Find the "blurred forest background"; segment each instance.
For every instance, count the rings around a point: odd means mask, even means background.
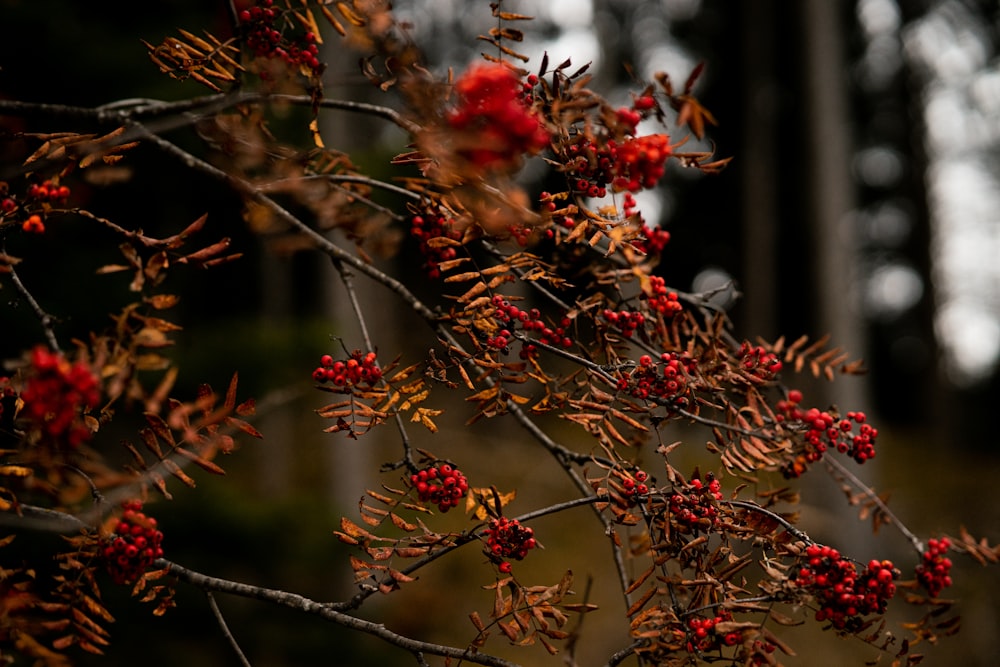
[[[504,7],[535,16],[524,45],[536,69],[543,51],[555,62],[592,63],[593,86],[615,103],[664,70],[679,87],[697,62],[707,64],[695,92],[719,122],[704,147],[735,159],[719,177],[673,170],[658,189],[639,198],[646,218],[668,227],[673,237],[659,272],[676,288],[695,292],[718,287],[740,336],[765,338],[832,335],[832,342],[868,362],[869,375],[833,385],[803,382],[809,400],[869,411],[880,430],[879,456],[861,472],[921,537],[967,528],[997,541],[1000,511],[993,489],[1000,463],[994,412],[1000,393],[1000,9],[987,0],[524,0]],[[199,488],[149,507],[164,527],[167,557],[210,574],[296,591],[321,600],[343,598],[351,586],[343,549],[331,535],[340,514],[350,514],[381,462],[395,457],[391,435],[357,443],[325,434],[313,410],[324,403],[308,378],[320,353],[361,345],[328,263],[310,254],[284,250],[281,236],[256,235],[243,223],[237,198],[151,151],[139,150],[115,183],[73,183],[75,200],[103,216],[153,232],[173,233],[207,211],[212,238],[231,235],[244,260],[206,273],[174,276],[181,325],[175,355],[182,370],[178,394],[206,381],[219,389],[239,370],[242,396],[257,396],[265,441],[249,443],[227,463],[229,479],[199,478]],[[179,0],[149,3],[0,0],[0,97],[10,99],[93,106],[131,98],[185,99],[208,91],[160,76],[139,39],[157,43],[180,28],[231,34],[225,3]],[[62,319],[57,332],[67,338],[107,326],[107,314],[130,297],[120,279],[63,280],[117,259],[107,239],[82,221],[68,222],[39,239],[9,238],[7,252],[26,257],[43,253],[45,261],[26,262],[20,275],[48,310]],[[256,666],[410,664],[413,657],[314,620],[243,600],[220,600],[235,635]],[[237,665],[198,593],[180,589],[180,608],[157,620],[109,586],[108,595],[121,595],[111,665],[143,651],[145,665]],[[398,0],[395,4],[435,69],[461,68],[479,56],[475,36],[491,27],[487,0]],[[924,662],[929,665],[994,665],[1000,652],[1000,576],[958,557],[954,574],[965,629]],[[877,553],[907,564],[915,557],[895,532],[871,536],[817,469],[803,525],[816,539],[834,541],[860,559]],[[392,178],[386,163],[406,139],[394,128],[360,116],[325,114],[326,145],[348,151],[377,177]],[[378,604],[390,627],[445,639],[470,609],[427,591]],[[463,462],[463,447],[474,440],[509,448],[515,464],[533,454],[520,431],[492,425],[470,432],[457,405],[453,425],[418,445]],[[372,288],[375,339],[384,357],[400,350],[418,360],[434,341]],[[0,291],[0,358],[11,359],[40,336],[30,310],[5,283]],[[344,52],[334,35],[328,42],[327,95],[388,102],[359,75],[356,54]],[[526,496],[560,493],[554,466],[529,472],[513,464],[510,472],[483,468],[501,488],[515,486]],[[823,634],[794,665],[841,665],[847,656],[873,658],[860,647]],[[0,131],[64,129],[58,118],[0,119]],[[476,552],[452,566],[448,576],[489,584]],[[566,564],[550,552],[537,557],[538,576],[557,577]],[[593,664],[602,664],[623,638],[617,634],[593,645]],[[418,269],[405,237],[393,271]],[[523,174],[528,188],[541,189],[546,173],[534,163]],[[525,664],[553,664],[529,648],[509,655]],[[601,568],[578,564],[580,587]],[[178,131],[171,137],[196,151],[194,138]]]

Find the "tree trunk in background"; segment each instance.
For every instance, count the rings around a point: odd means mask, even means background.
[[[776,62],[777,14],[774,0],[761,0],[751,6],[740,4],[741,38],[742,119],[740,153],[733,166],[739,171],[742,194],[741,214],[743,230],[743,270],[741,279],[743,331],[772,341],[779,332],[778,311],[779,223],[780,211],[778,190],[775,178],[779,171],[775,149],[778,144],[776,120],[778,87],[775,80]]]

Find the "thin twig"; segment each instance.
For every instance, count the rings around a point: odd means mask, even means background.
[[[915,550],[919,554],[923,554],[925,550],[923,542],[911,531],[906,527],[898,517],[874,491],[871,487],[866,484],[834,458],[826,456],[823,461],[829,472],[841,475],[873,502],[885,516],[889,518],[893,526],[908,539]]]
[[[230,631],[224,617],[221,612],[215,599],[213,593],[209,590],[204,591],[210,607],[219,624],[221,631],[236,654],[241,664],[245,667],[252,667],[239,645]]]
[[[53,351],[58,352],[61,350],[53,329],[53,324],[54,318],[45,311],[22,282],[17,272],[12,264],[7,264],[7,270],[17,290],[28,303],[39,320],[46,338]]]

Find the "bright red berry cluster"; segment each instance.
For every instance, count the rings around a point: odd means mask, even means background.
[[[283,10],[273,7],[273,0],[262,0],[260,6],[256,6],[240,11],[239,18],[245,30],[246,45],[256,56],[264,58],[277,58],[294,67],[302,67],[307,71],[309,76],[314,77],[322,73],[323,65],[318,58],[319,50],[315,33],[310,31],[290,37],[287,33],[275,27],[275,22],[283,16]]]
[[[538,340],[544,344],[568,348],[574,343],[566,333],[571,324],[571,319],[563,317],[558,326],[552,327],[544,322],[538,309],[523,310],[500,295],[495,295],[490,302],[495,309],[494,319],[503,327],[486,342],[491,347],[503,350],[509,346],[513,336],[512,330],[519,326],[525,331],[537,335]],[[525,343],[520,353],[521,359],[537,356],[537,346],[531,343]]]
[[[664,134],[653,134],[627,140],[617,147],[617,160],[613,163],[614,177],[611,182],[615,191],[637,192],[643,189],[654,188],[665,172],[665,164],[672,152],[668,136]]]
[[[671,317],[683,310],[683,306],[679,302],[677,293],[668,290],[664,279],[659,276],[650,276],[649,285],[649,291],[642,294],[641,298],[646,300],[652,310],[661,314],[667,318]]]
[[[20,397],[24,402],[22,413],[43,436],[55,440],[65,439],[66,445],[77,447],[91,437],[91,431],[81,419],[81,411],[96,408],[100,399],[100,391],[97,378],[88,366],[81,362],[71,363],[61,354],[51,352],[40,346],[31,351],[31,373]]]
[[[633,507],[638,504],[642,497],[649,493],[649,488],[647,484],[648,474],[642,470],[638,470],[632,476],[624,476],[621,481],[622,495],[626,503],[629,507]]]
[[[443,464],[439,466],[429,466],[411,475],[410,482],[417,492],[421,502],[428,502],[436,505],[441,512],[446,512],[450,509],[457,506],[467,493],[469,487],[468,482],[463,473],[449,464]]]
[[[330,355],[323,355],[320,360],[320,365],[313,372],[312,376],[315,381],[323,383],[328,382],[337,387],[346,387],[360,385],[373,386],[382,378],[382,371],[378,366],[375,352],[364,352],[355,349],[346,360],[336,360]]]
[[[157,520],[142,513],[142,504],[136,500],[123,503],[123,513],[114,525],[113,532],[103,549],[105,567],[115,583],[128,584],[137,580],[152,564],[154,560],[163,556],[162,541],[162,534],[157,528]]]
[[[756,382],[764,382],[772,380],[782,369],[783,365],[778,356],[761,346],[754,346],[745,341],[739,349],[740,365],[750,379]]]
[[[928,550],[922,555],[922,562],[917,565],[915,570],[918,582],[927,590],[931,597],[937,598],[943,589],[952,585],[952,579],[950,575],[952,561],[945,556],[951,545],[951,541],[946,537],[939,539],[932,538],[928,540]]]
[[[742,642],[742,632],[736,631],[722,633],[718,631],[716,625],[734,620],[730,611],[720,610],[716,616],[710,618],[694,617],[688,621],[688,640],[686,646],[688,652],[693,653],[697,651],[705,652],[725,646],[734,646]]]
[[[795,577],[795,584],[815,597],[820,606],[816,613],[816,620],[820,622],[829,620],[837,630],[854,630],[860,627],[864,616],[885,613],[889,601],[895,593],[894,581],[899,575],[889,560],[873,560],[869,562],[864,572],[859,574],[853,562],[841,556],[836,549],[825,545],[813,544],[806,549],[804,562]]]
[[[503,64],[473,64],[456,82],[457,105],[447,114],[447,123],[452,129],[473,134],[475,138],[463,144],[457,152],[472,164],[483,169],[505,169],[517,164],[523,154],[535,154],[549,146],[549,134],[537,115],[527,106],[522,84],[514,72]]]
[[[805,427],[804,437],[804,451],[798,454],[795,459],[783,467],[783,474],[789,478],[798,477],[803,474],[810,464],[820,460],[829,447],[852,457],[857,463],[863,463],[875,456],[875,441],[879,431],[866,423],[866,414],[860,411],[847,413],[845,418],[838,418],[829,412],[813,408],[804,410],[799,407],[803,394],[797,390],[791,390],[788,395],[788,399],[777,402],[778,413],[777,419],[792,425],[801,425]],[[858,425],[858,433],[854,432],[854,425]]]
[[[510,572],[510,563],[502,559],[511,558],[517,560],[523,559],[529,551],[537,546],[532,528],[521,525],[518,520],[499,517],[491,519],[487,529],[487,552],[495,562],[499,562],[500,569],[504,572]]]
[[[634,398],[645,399],[652,398],[671,402],[678,405],[686,405],[685,393],[688,387],[688,375],[694,371],[696,363],[687,354],[663,353],[660,357],[660,363],[656,364],[649,355],[641,355],[638,366],[629,375],[618,380],[618,391],[628,391]]]
[[[719,519],[716,503],[723,498],[720,481],[711,473],[706,474],[707,485],[699,479],[692,479],[685,489],[675,488],[669,499],[669,507],[672,519],[680,533],[687,533],[710,528],[718,523]]]

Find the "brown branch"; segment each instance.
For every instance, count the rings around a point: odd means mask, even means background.
[[[334,609],[330,605],[317,602],[304,596],[286,591],[255,586],[203,574],[164,559],[158,559],[153,567],[169,568],[170,573],[179,580],[209,592],[218,592],[261,601],[281,606],[325,619],[346,628],[366,633],[405,650],[415,653],[424,653],[494,667],[518,667],[514,663],[493,655],[417,640],[391,631],[382,624],[358,618]]]

